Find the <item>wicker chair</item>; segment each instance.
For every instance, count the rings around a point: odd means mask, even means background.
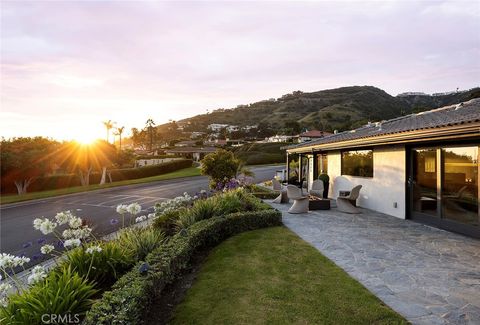
[[[360,190],[362,187],[362,185],[357,185],[351,190],[349,195],[347,196],[338,196],[336,201],[338,210],[342,211],[343,212],[353,214],[358,214],[362,212],[356,207],[352,204],[352,201],[356,201],[357,200],[359,196]]]
[[[288,211],[288,213],[296,214],[303,213],[307,213],[309,210],[309,203],[308,196],[304,196],[301,189],[293,185],[288,185],[287,188],[287,192],[288,198],[294,200],[293,204]]]
[[[286,192],[283,188],[281,184],[276,178],[272,179],[272,186],[274,191],[279,193],[278,197],[276,197],[273,201],[273,203],[279,203],[279,204],[283,203],[287,203],[290,201]]]
[[[324,185],[322,180],[314,180],[312,184],[311,190],[309,192],[310,195],[318,197],[323,198],[324,189]]]

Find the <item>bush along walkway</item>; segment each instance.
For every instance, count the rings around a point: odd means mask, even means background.
[[[110,324],[114,323],[133,324],[141,323],[147,310],[156,295],[160,295],[165,286],[176,278],[186,269],[194,254],[201,249],[214,246],[226,238],[244,231],[273,226],[281,225],[281,214],[276,210],[262,210],[264,211],[243,212],[202,220],[173,236],[166,245],[160,247],[148,255],[145,262],[139,262],[133,270],[126,274],[113,286],[113,290],[105,293],[100,301],[94,304],[93,308],[87,314],[84,324]]]

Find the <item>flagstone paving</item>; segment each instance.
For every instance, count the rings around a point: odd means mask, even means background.
[[[363,209],[361,214],[352,215],[343,213],[334,208],[324,211],[312,211],[307,214],[293,215],[286,212],[291,205],[269,203],[274,207],[282,211],[284,224],[359,281],[388,305],[415,324],[480,324],[480,240],[470,238],[410,221],[397,218],[369,210]]]

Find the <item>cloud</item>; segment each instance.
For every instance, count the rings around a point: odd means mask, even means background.
[[[34,124],[37,118],[45,114],[74,116],[85,125],[95,119],[116,119],[130,127],[141,127],[149,116],[159,123],[204,112],[208,109],[234,106],[280,95],[297,89],[311,91],[355,84],[377,86],[393,94],[409,90],[433,92],[472,87],[478,84],[480,47],[478,3],[429,2],[259,2],[254,5],[250,2],[7,2],[2,5],[1,32],[2,112],[24,113],[24,124]],[[6,126],[1,130],[8,135],[25,131]]]

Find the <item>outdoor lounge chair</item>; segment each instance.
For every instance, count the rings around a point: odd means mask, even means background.
[[[311,189],[309,192],[310,195],[315,196],[321,198],[323,198],[324,189],[324,185],[322,180],[318,180],[318,179],[313,181]]]
[[[296,214],[303,213],[307,213],[309,210],[309,201],[308,196],[304,196],[301,189],[293,185],[288,185],[287,188],[287,192],[288,198],[294,200],[293,204],[288,211],[288,213]]]
[[[283,190],[283,188],[280,182],[275,178],[273,180],[272,178],[272,183],[273,189],[274,191],[279,193],[278,197],[276,197],[273,201],[273,203],[288,203],[289,201],[288,195],[287,194],[285,190]]]
[[[347,196],[338,196],[336,201],[338,210],[346,213],[357,214],[362,212],[356,207],[352,204],[352,201],[356,201],[359,196],[360,190],[362,187],[362,185],[357,185],[351,190],[349,195]]]

